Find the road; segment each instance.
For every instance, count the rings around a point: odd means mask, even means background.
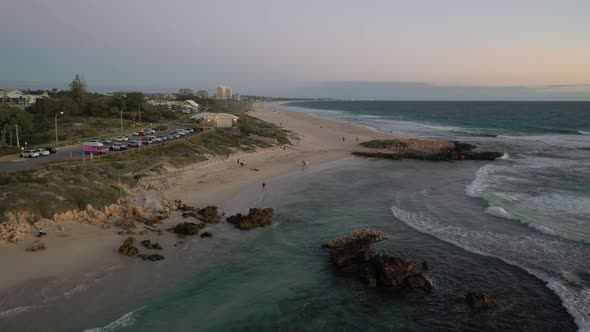
[[[81,160],[84,156],[82,144],[59,147],[57,153],[47,156],[42,156],[35,158],[21,158],[17,156],[7,156],[0,158],[0,173],[6,173],[24,170],[34,168],[51,161]],[[180,128],[189,128],[185,126],[176,126],[169,130],[156,133],[156,136],[167,134],[171,131]],[[141,139],[141,137],[130,136],[130,140],[137,139]],[[118,153],[118,151],[111,151],[108,153]],[[154,147],[161,144],[153,144]],[[85,158],[90,158],[87,154]],[[191,135],[199,134],[196,132]],[[132,146],[128,149],[134,149]],[[178,138],[183,140],[183,137]]]

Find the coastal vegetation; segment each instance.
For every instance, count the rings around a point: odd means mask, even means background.
[[[27,211],[35,216],[49,218],[54,214],[74,209],[84,209],[88,203],[97,207],[109,205],[122,197],[127,190],[136,186],[143,178],[161,174],[170,168],[178,168],[217,157],[227,157],[233,153],[253,151],[257,148],[266,148],[289,142],[287,133],[278,127],[248,115],[250,104],[242,102],[211,102],[212,111],[221,111],[237,115],[246,123],[247,131],[214,129],[187,139],[161,145],[147,149],[137,150],[115,155],[108,155],[83,163],[46,164],[36,168],[0,176],[0,221],[6,220],[6,212]]]

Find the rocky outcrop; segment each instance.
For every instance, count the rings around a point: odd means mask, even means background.
[[[221,215],[220,215],[217,207],[215,206],[208,206],[206,207],[198,210],[197,213],[197,217],[206,223],[215,223],[213,224],[219,223],[221,219]]]
[[[166,258],[162,255],[158,254],[141,254],[137,256],[143,260],[156,261],[164,260]]]
[[[203,238],[212,238],[213,236],[213,234],[209,232],[204,232],[200,235],[202,239]]]
[[[139,252],[138,248],[134,246],[135,242],[136,241],[134,237],[128,237],[119,248],[119,253],[126,256],[132,256],[138,254]]]
[[[476,310],[483,310],[492,308],[496,306],[496,301],[492,297],[487,294],[483,293],[468,293],[465,299],[469,306]]]
[[[199,224],[187,222],[181,222],[183,223],[179,223],[174,227],[169,229],[171,232],[182,235],[194,235],[198,234],[198,232],[206,227],[206,224],[202,223]]]
[[[32,229],[31,224],[26,221],[8,221],[0,223],[0,244],[13,243],[17,243],[23,239],[31,233]]]
[[[328,250],[333,264],[342,272],[354,273],[366,281],[369,285],[374,286],[397,290],[412,289],[420,289],[429,290],[433,287],[430,282],[423,274],[423,269],[401,257],[374,254],[370,252],[370,246],[374,243],[387,239],[388,237],[386,233],[376,230],[370,229],[356,230],[349,236],[333,240],[326,241],[322,246]]]
[[[361,151],[355,151],[351,153],[358,156],[397,159],[412,159],[436,161],[467,160],[495,160],[503,155],[503,153],[497,152],[486,152],[474,151],[476,146],[467,143],[431,140],[401,139],[394,139],[392,140],[380,140],[364,142],[360,144],[368,149]]]
[[[227,222],[234,224],[238,228],[242,230],[248,230],[253,228],[262,227],[271,227],[273,215],[275,210],[271,208],[251,208],[246,216],[239,213],[233,216],[227,217]]]
[[[159,243],[152,243],[151,240],[147,239],[140,242],[141,245],[148,249],[157,250],[161,250],[163,249]]]

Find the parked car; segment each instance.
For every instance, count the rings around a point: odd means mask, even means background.
[[[109,150],[127,150],[128,148],[126,144],[123,144],[115,142],[109,148]]]
[[[128,137],[126,136],[118,136],[114,138],[114,141],[119,142],[123,142],[128,141]]]
[[[141,130],[147,134],[145,135],[151,135],[156,133],[156,131],[152,129],[148,128],[144,128]]]
[[[157,138],[158,138],[163,142],[167,140],[168,138],[168,136],[166,135],[158,135]]]
[[[132,132],[131,136],[139,136],[139,132]]]
[[[132,140],[134,141],[130,141],[128,144],[129,147],[141,147],[142,145],[142,141],[140,140]]]
[[[138,132],[138,136],[145,136],[148,134],[144,131],[142,130]]]
[[[168,139],[174,139],[179,138],[179,135],[176,133],[170,132],[172,133],[170,133],[167,135]]]
[[[162,139],[156,136],[152,135],[148,136],[148,137],[151,141],[153,143],[162,143],[163,141]]]
[[[184,136],[188,134],[188,132],[187,132],[183,129],[177,129],[177,133],[181,136]]]
[[[26,158],[34,158],[39,157],[39,152],[38,154],[37,150],[27,150],[20,153],[20,155],[21,157]]]
[[[99,142],[102,142],[104,144],[108,144],[112,143],[112,139],[108,138],[103,138],[99,140],[101,141]]]
[[[40,156],[47,156],[51,154],[48,150],[44,149],[39,149],[35,151],[38,151]]]
[[[190,128],[186,129],[187,132],[192,134],[193,132],[194,134],[194,129],[193,128]]]
[[[45,147],[44,149],[50,152],[50,154],[54,154],[57,153],[57,148],[51,147]]]

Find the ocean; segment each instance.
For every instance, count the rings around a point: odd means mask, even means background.
[[[223,223],[210,228],[215,238],[183,241],[167,260],[152,265],[137,261],[130,267],[122,263],[75,279],[46,282],[39,301],[18,301],[40,290],[24,287],[0,300],[0,331],[432,331],[589,331],[590,323],[590,134],[590,103],[404,102],[358,101],[319,101],[290,103],[275,106],[310,113],[317,116],[360,124],[380,131],[423,138],[441,138],[470,142],[484,149],[504,152],[504,157],[495,161],[432,162],[409,160],[400,161],[352,157],[326,164],[316,165],[268,181],[264,191],[257,186],[244,191],[227,204],[237,211],[253,206],[275,207],[276,213],[272,228],[240,232]],[[375,251],[405,257],[417,263],[428,261],[432,267],[428,275],[434,286],[432,293],[413,292],[392,294],[368,287],[356,278],[335,272],[321,243],[366,226],[386,231],[391,238],[375,245]],[[465,305],[465,293],[475,291],[490,293],[498,302],[497,309],[475,313]]]

